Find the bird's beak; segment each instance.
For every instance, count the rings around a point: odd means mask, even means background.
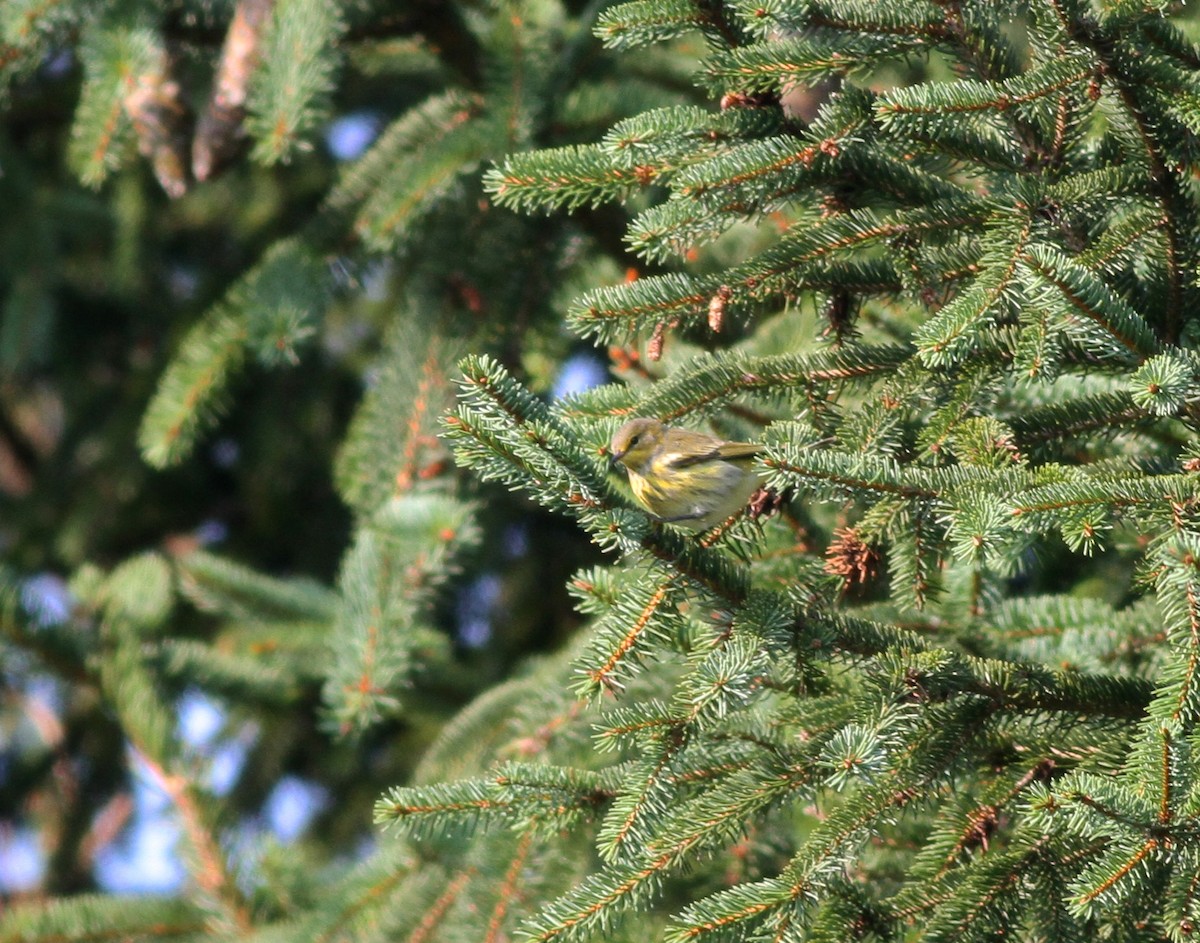
[[[614,452],[609,455],[608,462],[609,471],[615,471],[618,464],[625,452]]]

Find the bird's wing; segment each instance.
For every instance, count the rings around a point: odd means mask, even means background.
[[[726,442],[715,445],[712,449],[697,453],[673,455],[668,460],[668,465],[673,468],[683,468],[712,460],[739,461],[747,461],[761,454],[764,450],[761,445],[749,443]]]

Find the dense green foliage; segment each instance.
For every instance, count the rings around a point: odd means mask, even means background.
[[[181,824],[190,878],[176,897],[74,896],[0,917],[0,941],[104,935],[449,940],[1188,940],[1200,918],[1200,331],[1193,313],[1200,298],[1200,53],[1176,4],[1063,0],[1002,4],[964,0],[639,0],[629,3],[408,4],[402,13],[297,0],[245,0],[236,7],[110,3],[100,17],[18,4],[3,15],[10,123],[0,156],[19,170],[30,235],[4,244],[5,368],[23,393],[39,378],[72,429],[44,449],[7,416],[8,452],[37,468],[5,540],[18,551],[5,578],[4,675],[15,688],[6,755],[25,820],[71,836],[42,883],[47,895],[91,889],[87,854],[130,774],[98,760],[120,748],[168,794]],[[773,496],[699,538],[648,519],[604,460],[613,429],[638,414],[765,443],[759,469]],[[107,443],[137,441],[154,474],[123,458],[100,470],[85,417],[103,351],[64,356],[74,296],[123,312],[142,359],[121,364]],[[216,795],[177,727],[177,703],[198,690],[222,704],[227,732],[258,730],[236,787]],[[318,481],[323,461],[351,515],[293,493],[261,532],[234,516],[216,553],[197,526],[222,494],[256,509],[252,481],[276,483],[294,463]],[[297,850],[245,837],[269,787],[284,773],[302,773],[333,797]],[[371,148],[337,172],[312,144],[326,119],[368,104],[388,122]],[[550,395],[580,339],[606,346],[615,382],[571,396]],[[70,616],[38,619],[27,577],[41,569],[72,574]],[[29,732],[32,672],[57,676],[64,733]],[[204,443],[246,442],[234,466],[252,482],[206,481]],[[383,835],[350,864],[370,793]],[[77,81],[69,140],[37,100],[65,100]],[[184,258],[199,272],[183,297],[164,291]],[[71,789],[54,779],[58,755],[77,760]],[[210,41],[227,24],[256,54]],[[365,389],[331,463],[358,376]],[[34,66],[69,48],[79,70]],[[225,102],[240,75],[246,105]]]
[[[682,50],[626,76],[590,35],[596,12],[584,3],[350,5],[300,2],[0,4],[0,305],[1,626],[0,893],[63,899],[46,914],[16,909],[0,936],[72,933],[82,927],[171,935],[167,911],[189,911],[180,927],[265,926],[322,912],[336,925],[346,890],[329,877],[379,843],[371,806],[387,787],[410,779],[424,749],[462,707],[535,653],[560,645],[578,622],[564,584],[572,571],[599,556],[569,523],[530,515],[528,502],[462,478],[437,436],[460,355],[486,349],[547,391],[578,342],[562,330],[559,312],[579,289],[623,271],[622,214],[598,213],[572,220],[527,220],[489,206],[481,170],[508,150],[572,142],[644,108],[680,101],[690,54]],[[161,873],[114,880],[113,857],[135,858],[145,790],[168,790],[182,835],[174,854],[193,865],[179,905],[66,895],[165,883]],[[299,780],[325,798],[299,844],[281,849],[262,828],[282,788]],[[197,701],[222,712],[219,732],[196,743],[184,721]],[[41,874],[18,878],[9,849],[26,842],[41,848]],[[231,754],[241,756],[236,774],[213,786]]]

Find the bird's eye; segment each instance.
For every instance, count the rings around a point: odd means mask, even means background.
[[[630,439],[629,445],[630,447],[634,446],[638,443],[640,436],[636,435]]]

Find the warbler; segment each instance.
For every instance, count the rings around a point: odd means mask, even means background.
[[[620,463],[627,471],[629,482],[637,501],[660,521],[699,532],[720,524],[742,508],[762,483],[752,466],[754,458],[764,450],[761,445],[727,441],[701,432],[668,426],[654,418],[636,418],[625,423],[615,434],[609,447],[610,464]]]

